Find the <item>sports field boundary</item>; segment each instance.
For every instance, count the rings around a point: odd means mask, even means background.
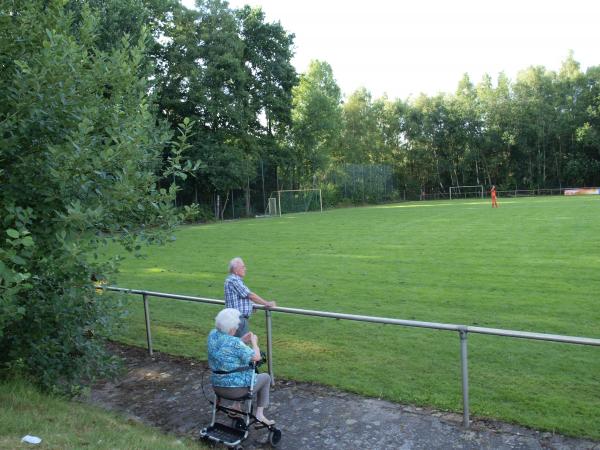
[[[463,402],[463,426],[468,429],[470,425],[469,400],[468,351],[468,334],[473,333],[533,340],[548,341],[567,344],[594,346],[600,347],[600,339],[512,330],[461,325],[388,318],[372,316],[356,315],[313,310],[281,307],[266,308],[260,305],[254,305],[255,309],[264,310],[267,341],[268,370],[274,383],[274,376],[272,354],[272,316],[273,312],[347,320],[432,329],[458,332],[460,345],[461,378]],[[149,297],[167,298],[176,300],[224,306],[225,302],[223,300],[134,289],[130,289],[113,286],[102,287],[108,291],[134,295],[141,295],[143,301],[148,353],[152,356],[153,351],[149,302]]]

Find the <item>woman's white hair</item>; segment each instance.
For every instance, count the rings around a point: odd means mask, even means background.
[[[229,263],[229,273],[233,273],[236,268],[241,265],[243,265],[243,260],[239,257],[234,257]]]
[[[228,333],[232,330],[236,330],[239,326],[240,320],[240,311],[236,309],[232,308],[227,308],[220,311],[217,315],[215,319],[215,325],[216,329],[224,333]]]

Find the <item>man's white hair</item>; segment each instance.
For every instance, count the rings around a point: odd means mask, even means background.
[[[216,329],[224,333],[228,333],[232,330],[236,330],[239,326],[240,320],[240,311],[236,309],[232,308],[227,308],[220,311],[217,315],[215,319],[215,325]]]
[[[237,266],[238,267],[239,265],[243,265],[243,261],[241,257],[234,257],[229,263],[229,273],[233,273]]]

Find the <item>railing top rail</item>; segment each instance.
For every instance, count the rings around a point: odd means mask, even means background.
[[[388,318],[321,311],[283,307],[268,308],[275,312],[340,319],[414,327],[451,331],[474,333],[526,339],[549,341],[583,345],[600,346],[600,339],[521,331],[451,324]],[[223,300],[150,291],[107,286],[102,289],[110,291],[164,298],[220,305],[225,305]],[[261,305],[253,305],[257,309],[267,309]]]

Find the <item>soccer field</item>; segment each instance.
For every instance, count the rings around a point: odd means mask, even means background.
[[[376,316],[600,338],[600,234],[600,197],[590,196],[507,199],[499,198],[500,208],[492,209],[488,200],[407,203],[293,215],[179,228],[175,244],[149,250],[147,259],[126,258],[118,279],[110,282],[122,287],[221,298],[229,259],[241,255],[249,269],[245,280],[251,289],[282,306]],[[366,395],[461,412],[462,406],[458,333],[278,314],[273,315],[274,370],[277,377],[329,384]],[[470,403],[472,416],[498,418],[548,430],[600,439],[600,348],[477,335],[469,336]],[[164,299],[151,299],[152,331],[156,349],[205,359],[205,339],[218,308]],[[131,316],[119,340],[145,346],[143,314],[139,298],[130,296]],[[264,321],[260,312],[251,321],[252,327],[264,340]]]

